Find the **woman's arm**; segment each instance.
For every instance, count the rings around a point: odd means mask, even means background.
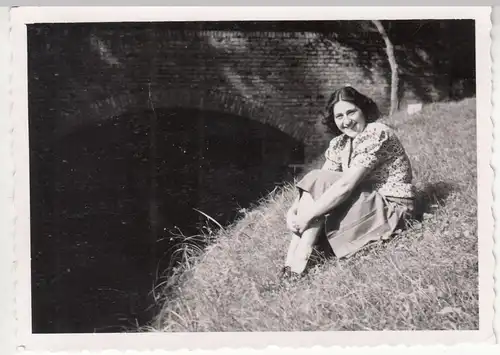
[[[391,149],[391,137],[393,137],[392,131],[383,125],[373,125],[364,130],[359,138],[359,142],[353,153],[351,164],[349,169],[343,173],[341,178],[327,190],[323,194],[315,203],[310,213],[311,220],[325,214],[330,210],[334,208],[347,199],[352,192],[358,185],[368,174],[372,170],[386,159],[389,155],[393,154]]]
[[[385,125],[372,125],[364,130],[358,137],[358,144],[352,153],[352,159],[350,164],[350,168],[344,171],[341,178],[338,180],[319,197],[308,211],[298,216],[296,223],[299,227],[300,232],[304,231],[312,220],[324,215],[347,199],[359,184],[375,167],[383,162],[386,158],[392,154],[390,137],[394,137],[392,133]]]
[[[310,214],[311,219],[319,217],[325,214],[332,209],[336,207],[347,199],[358,185],[368,173],[371,170],[364,167],[352,167],[342,174],[342,177],[331,186],[317,199],[312,208]]]
[[[338,206],[348,198],[357,186],[369,172],[371,169],[364,167],[352,167],[343,173],[342,177],[326,190],[314,203],[312,208],[308,211],[298,216],[299,232],[302,233],[307,227],[310,222],[316,218],[323,216],[332,209]]]

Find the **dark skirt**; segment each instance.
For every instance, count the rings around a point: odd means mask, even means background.
[[[413,211],[413,199],[406,199],[392,198],[384,196],[369,186],[360,185],[351,195],[348,199],[324,216],[324,231],[328,241],[336,256],[340,258],[350,256],[372,241],[389,239],[399,227],[404,220],[410,218]],[[342,176],[343,173],[317,169],[307,174],[296,185],[300,192],[308,192],[315,200]]]

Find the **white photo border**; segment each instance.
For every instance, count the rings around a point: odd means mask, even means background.
[[[303,7],[234,7],[201,6],[197,7],[25,7],[15,8],[11,10],[12,78],[11,84],[12,96],[11,118],[13,123],[14,191],[14,205],[16,213],[14,233],[15,252],[16,344],[30,351],[111,350],[126,351],[164,349],[164,350],[242,348],[261,349],[271,346],[302,348],[341,346],[412,345],[480,343],[491,344],[496,343],[493,328],[494,311],[494,266],[493,171],[491,167],[493,144],[492,98],[491,17],[491,7]],[[33,23],[94,22],[124,22],[252,20],[352,20],[375,19],[460,19],[476,19],[476,64],[478,215],[480,325],[478,331],[431,331],[309,332],[195,333],[137,333],[115,334],[32,334],[31,329],[29,161],[28,130],[27,51],[26,24]]]

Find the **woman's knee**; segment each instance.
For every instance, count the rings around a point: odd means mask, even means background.
[[[310,209],[314,203],[314,200],[312,196],[309,192],[304,191],[301,196],[298,207],[298,212],[300,215],[301,211],[307,210],[306,211]]]

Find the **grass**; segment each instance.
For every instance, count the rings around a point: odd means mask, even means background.
[[[172,332],[374,330],[478,330],[478,276],[476,170],[476,139],[475,98],[457,102],[428,104],[420,113],[410,116],[400,113],[385,121],[395,128],[412,161],[417,189],[420,217],[406,230],[389,241],[374,244],[348,259],[326,258],[322,253],[316,253],[308,276],[295,285],[280,285],[277,276],[283,262],[288,242],[284,216],[294,196],[293,186],[281,186],[228,227],[221,229],[208,228],[198,236],[188,238],[179,250],[184,260],[174,271],[167,284],[162,285],[157,301],[162,304],[161,311],[148,330]],[[195,247],[200,242],[207,244],[206,248]]]

